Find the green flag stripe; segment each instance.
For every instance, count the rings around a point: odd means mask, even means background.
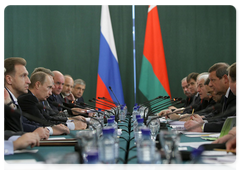
[[[143,56],[141,70],[140,76],[139,87],[140,91],[144,94],[147,99],[150,100],[156,97],[161,95],[162,96],[168,96],[168,95],[164,88],[160,82],[157,78],[153,71],[152,65],[150,63],[146,58],[143,54]]]

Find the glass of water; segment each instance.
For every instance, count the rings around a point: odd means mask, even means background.
[[[151,120],[157,116],[149,116],[147,122],[148,128],[150,129],[151,133],[151,138],[152,140],[156,140],[156,137],[159,131],[160,125],[160,120],[158,119]]]

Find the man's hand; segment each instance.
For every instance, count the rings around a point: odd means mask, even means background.
[[[81,130],[86,129],[87,125],[87,124],[81,121],[74,121],[75,126],[75,130]]]
[[[82,120],[86,121],[85,117],[81,116],[73,116],[75,117],[70,117],[67,119],[72,120]]]
[[[226,143],[226,149],[228,150],[232,150],[236,152],[236,136],[232,138]]]
[[[70,132],[69,128],[66,126],[62,124],[60,124],[52,126],[53,131],[53,135],[54,135],[69,134]]]
[[[33,131],[33,133],[37,133],[39,135],[40,139],[48,139],[49,137],[49,130],[46,128],[41,127],[37,128],[37,129]]]
[[[191,117],[191,119],[199,123],[204,123],[203,119],[202,118],[202,117],[197,114],[193,114]]]
[[[40,137],[39,136],[37,133],[26,133],[24,134],[15,141],[13,142],[14,150],[21,149],[23,149],[29,146],[33,147],[35,146],[39,146]]]
[[[236,127],[234,127],[227,133],[229,134],[225,135],[218,139],[213,142],[215,144],[220,143],[224,143],[228,142],[228,141],[236,136]]]
[[[202,132],[202,128],[201,127],[203,123],[199,123],[193,120],[189,120],[185,122],[184,127],[185,127],[187,131],[194,132]]]
[[[75,98],[73,94],[71,93],[67,96],[66,97],[67,99],[73,101],[75,101]]]
[[[216,144],[218,144],[225,143],[230,140],[230,139],[236,137],[230,134],[226,134],[228,135],[225,135],[220,138],[219,138],[211,143]]]
[[[164,116],[169,113],[172,112],[171,109],[165,109],[167,110],[163,110],[156,115],[158,116]],[[167,117],[166,116],[166,118],[167,118]]]
[[[77,108],[72,108],[71,110],[74,116],[75,115],[79,115],[79,113],[86,114],[87,116],[87,111],[85,109]]]

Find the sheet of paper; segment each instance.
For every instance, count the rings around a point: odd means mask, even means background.
[[[186,137],[207,137],[218,138],[220,134],[220,133],[216,134],[198,134],[186,135]]]
[[[213,134],[217,134],[213,132],[213,133],[199,132],[189,132],[185,131],[181,133],[184,133],[182,134],[189,135],[200,135]]]
[[[186,121],[173,121],[171,122],[172,121],[168,122],[170,125],[184,125]]]
[[[205,142],[187,142],[179,143],[179,146],[182,146],[180,147],[185,146],[189,146],[194,148],[198,148],[199,146],[205,144],[209,144],[213,142],[211,141],[207,141]]]
[[[221,156],[232,155],[234,154],[229,152],[228,154],[226,151],[216,151],[212,150],[214,151],[205,151],[201,154],[204,156]]]
[[[62,140],[67,138],[64,137],[50,137],[52,138],[48,138],[48,140]]]
[[[38,149],[33,150],[23,149],[21,150],[16,150],[15,149],[14,154],[21,153],[34,153],[38,152]]]

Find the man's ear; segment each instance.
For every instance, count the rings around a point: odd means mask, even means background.
[[[227,75],[225,73],[222,78],[224,79],[224,83],[225,83],[229,84],[229,80]]]
[[[35,88],[38,90],[40,87],[41,84],[38,80],[35,84]]]
[[[6,75],[5,78],[7,84],[12,85],[13,81],[13,80],[12,76],[8,75]]]

